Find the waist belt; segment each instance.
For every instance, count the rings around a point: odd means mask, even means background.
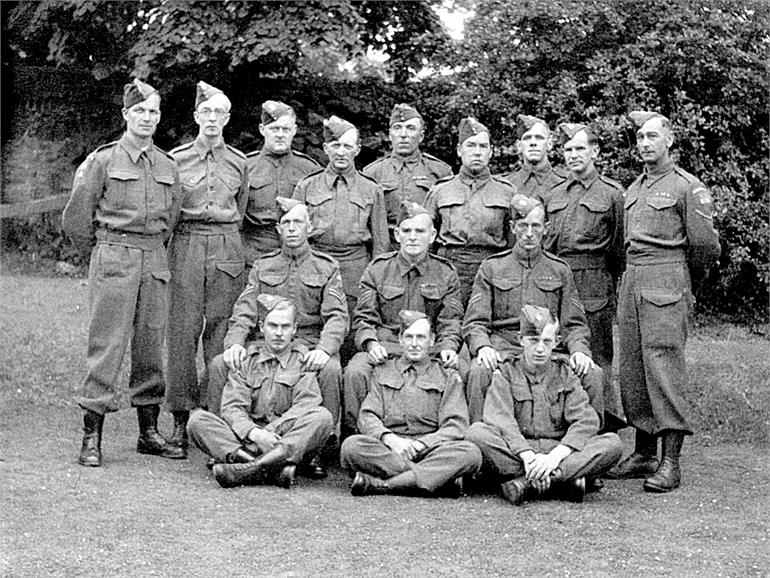
[[[146,235],[138,233],[113,231],[105,229],[98,229],[96,232],[96,237],[99,242],[103,242],[137,248],[147,251],[152,251],[163,248],[163,242],[164,238],[163,234]]]
[[[573,270],[598,269],[606,269],[606,260],[604,256],[600,255],[586,254],[588,255],[559,255],[570,267]]]
[[[686,262],[686,258],[684,252],[680,250],[673,250],[669,251],[664,250],[653,253],[641,254],[627,254],[626,265],[656,265],[674,263],[682,263]]]
[[[331,256],[340,261],[353,261],[361,259],[369,259],[369,252],[365,244],[345,246],[331,246],[319,244],[313,244],[314,248]]]
[[[205,222],[201,221],[180,221],[174,230],[174,234],[187,234],[214,235],[238,232],[238,223]]]
[[[483,260],[492,255],[505,250],[505,248],[494,248],[479,246],[451,247],[444,246],[439,248],[438,255],[444,257],[454,262],[480,264]]]

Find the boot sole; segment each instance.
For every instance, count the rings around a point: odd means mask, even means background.
[[[643,490],[650,493],[666,493],[670,492],[679,487],[679,482],[675,485],[670,487],[666,486],[661,486],[657,484],[645,482],[643,485]]]

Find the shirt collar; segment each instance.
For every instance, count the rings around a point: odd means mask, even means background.
[[[526,176],[524,180],[528,180],[530,177],[534,176],[538,182],[552,171],[552,166],[547,159],[542,165],[533,165],[525,163],[522,168]]]
[[[663,164],[657,165],[651,169],[646,165],[644,169],[644,178],[654,181],[673,170],[675,166],[674,161],[670,159]]]
[[[333,187],[338,177],[347,183],[345,184],[350,184],[356,173],[355,166],[352,165],[342,173],[335,171],[332,167],[330,162],[325,169],[325,179],[326,183],[329,188]]]
[[[289,149],[286,153],[277,154],[263,147],[261,153],[260,153],[265,159],[269,160],[272,164],[277,165],[285,163],[287,159],[291,156],[293,150]]]
[[[211,152],[214,159],[217,162],[225,150],[224,139],[219,139],[218,144],[213,147],[209,147],[208,143],[199,135],[194,142],[194,147],[200,158],[205,159],[208,153]]]
[[[421,152],[418,147],[414,152],[407,156],[403,156],[399,155],[394,152],[391,153],[391,159],[393,164],[396,168],[400,170],[405,165],[409,165],[418,163],[421,158]]]
[[[257,354],[256,359],[256,363],[263,363],[274,359],[278,361],[282,368],[286,368],[296,347],[294,343],[278,356],[271,352],[264,343],[256,342],[258,343],[252,343],[247,349],[247,355],[252,355]]]
[[[287,260],[291,261],[293,260],[299,263],[304,261],[310,253],[310,244],[307,242],[300,246],[295,248],[290,248],[282,244],[280,251],[281,255]]]
[[[396,367],[403,376],[411,367],[415,369],[416,373],[421,374],[430,366],[431,362],[430,356],[427,356],[418,363],[413,363],[401,355],[396,361]]]
[[[517,244],[512,248],[512,253],[519,263],[526,268],[533,268],[539,262],[543,255],[542,249],[538,250],[530,251],[525,250]]]
[[[489,168],[485,167],[480,173],[476,174],[472,173],[467,167],[463,165],[460,169],[459,174],[460,178],[464,183],[469,184],[475,181],[481,182],[491,179],[491,174]]]
[[[426,275],[428,267],[428,254],[423,255],[418,261],[410,261],[399,249],[396,260],[400,273],[402,277],[406,276],[411,269],[416,269],[419,273],[422,276]]]
[[[143,152],[147,152],[146,157],[151,164],[153,164],[153,155],[148,153],[153,149],[153,142],[151,141],[146,149],[141,149],[129,138],[127,133],[124,133],[120,140],[120,146],[122,146],[129,156],[133,163],[137,163],[142,153]]]
[[[594,166],[591,170],[585,173],[579,177],[575,177],[571,172],[569,178],[568,187],[575,183],[580,183],[583,187],[587,189],[595,182],[598,177],[598,173]]]

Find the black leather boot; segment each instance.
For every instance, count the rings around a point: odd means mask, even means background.
[[[139,428],[139,436],[137,442],[137,452],[143,454],[156,455],[172,459],[179,459],[178,452],[170,451],[166,440],[157,432],[157,425],[160,408],[156,405],[148,405],[144,406],[137,406],[137,413]]]
[[[379,478],[360,472],[356,472],[355,476],[350,489],[353,496],[378,495],[388,494],[390,490],[388,482]]]
[[[637,429],[636,432],[634,452],[619,463],[603,476],[610,479],[621,479],[642,478],[646,477],[655,472],[659,465],[657,457],[657,436],[645,432]]]
[[[101,442],[104,415],[92,411],[86,410],[84,413],[84,433],[81,450],[78,461],[80,465],[92,467],[99,467],[102,465]]]
[[[282,447],[277,447],[255,460],[246,463],[226,464],[215,464],[212,469],[216,480],[222,488],[227,488],[246,485],[259,485],[275,481],[278,473],[287,465],[286,450]]]
[[[526,477],[522,477],[514,478],[501,484],[501,491],[504,498],[514,505],[520,505],[523,501],[534,498],[538,493]]]
[[[174,427],[171,438],[167,442],[167,450],[169,454],[176,454],[174,459],[187,459],[188,437],[186,427],[189,416],[189,411],[173,411],[172,413],[174,420]],[[173,457],[170,455],[167,457]]]
[[[667,431],[663,437],[663,458],[659,466],[654,474],[646,479],[643,485],[643,489],[648,492],[659,493],[667,493],[679,487],[681,480],[681,473],[679,460],[684,438],[684,433],[677,431]]]

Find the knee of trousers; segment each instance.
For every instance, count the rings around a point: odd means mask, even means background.
[[[355,458],[359,456],[362,452],[362,442],[367,436],[359,434],[348,436],[342,443],[340,449],[340,462],[343,467],[352,467],[356,462]]]
[[[329,410],[321,405],[308,410],[306,414],[307,422],[309,424],[318,431],[321,432],[326,431],[328,435],[331,433],[333,426],[333,417]]]
[[[480,468],[482,461],[482,454],[480,449],[476,444],[471,441],[466,439],[452,442],[452,449],[459,454],[458,457],[458,461],[465,468],[477,469]]]
[[[470,392],[471,389],[485,392],[488,388],[491,382],[492,374],[483,364],[478,363],[477,358],[474,358],[469,365],[467,376],[467,388]]]
[[[475,445],[483,452],[485,448],[489,446],[495,439],[499,437],[490,427],[490,426],[482,422],[477,422],[470,425],[465,434],[465,440]]]
[[[342,377],[343,373],[339,358],[337,355],[330,357],[326,364],[318,371],[318,381],[330,386],[333,384],[338,390],[342,381]]]

